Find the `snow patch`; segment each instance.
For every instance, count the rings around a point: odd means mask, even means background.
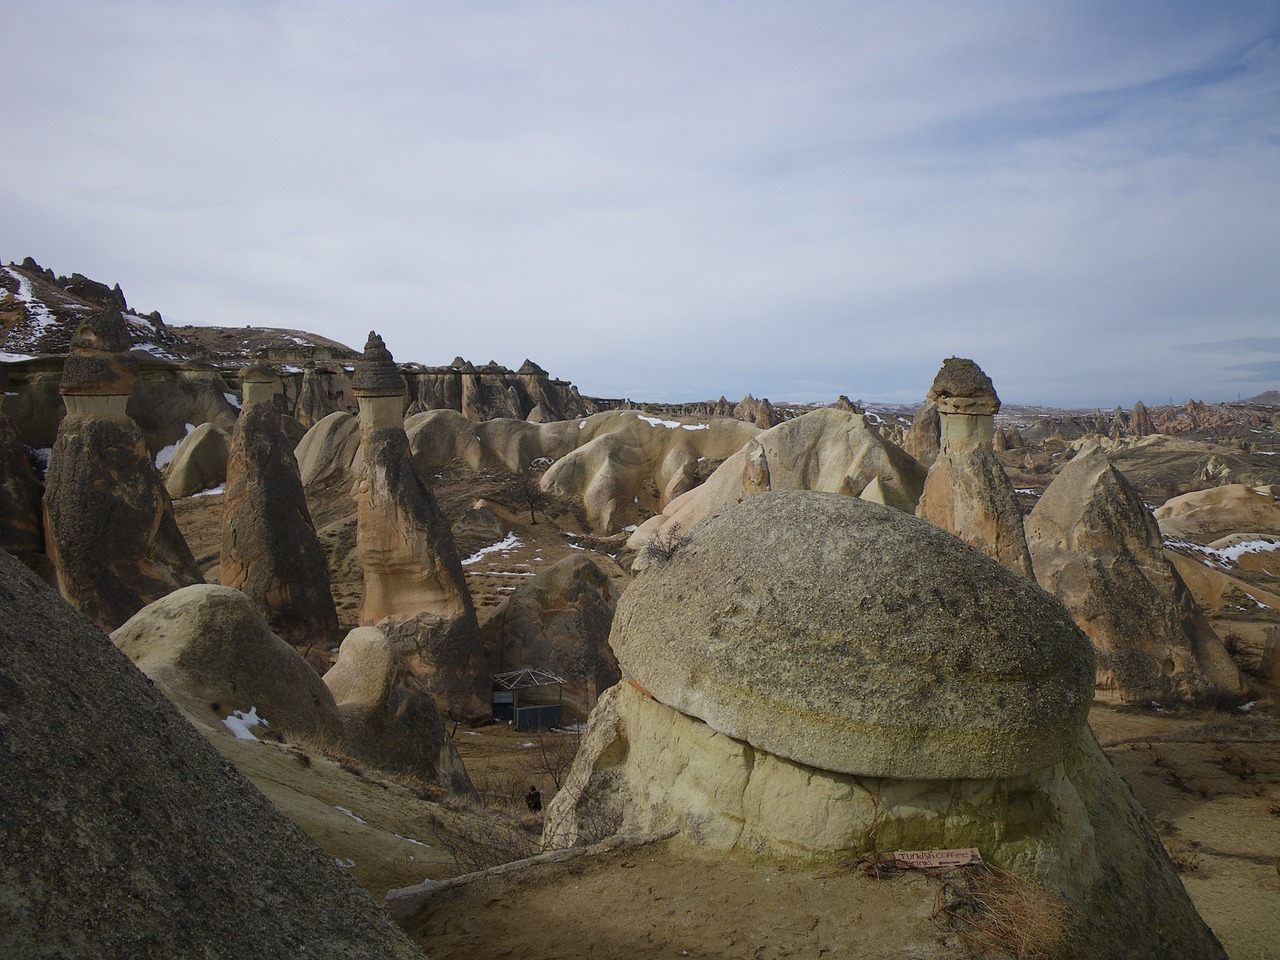
[[[234,393],[228,392],[223,392],[224,397],[230,405],[237,409],[242,409],[242,404],[240,399]]]
[[[27,360],[34,359],[34,355],[4,352],[0,351],[0,362],[19,362]],[[15,394],[5,394],[8,395],[17,395]]]
[[[415,839],[404,836],[397,833],[393,835],[398,839],[400,839],[411,844],[426,848],[430,846],[429,845]]]
[[[268,720],[257,716],[255,705],[247,712],[236,710],[222,720],[223,725],[238,739],[251,740],[257,741],[257,737],[251,732],[251,728],[259,725],[269,726]]]
[[[709,424],[684,424],[674,421],[667,420],[641,415],[637,415],[638,419],[655,426],[661,426],[670,429],[676,429],[681,428],[692,431],[709,429]]]
[[[366,821],[347,808],[335,804],[334,809],[354,820],[357,824],[365,825]]]
[[[193,497],[207,496],[221,494],[225,493],[225,481],[224,483],[212,488],[197,492],[191,495]]]
[[[161,470],[171,462],[176,453],[178,447],[182,440],[180,439],[174,443],[163,448],[156,453],[155,460],[155,466]],[[184,426],[185,434],[183,439],[195,429],[195,425],[187,422]]]
[[[498,552],[508,552],[522,546],[522,542],[514,532],[509,532],[503,540],[495,544],[482,548],[471,556],[461,561],[462,566],[472,565],[478,562],[487,554]]]

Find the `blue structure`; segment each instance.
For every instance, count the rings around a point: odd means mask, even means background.
[[[492,704],[493,719],[515,723],[518,730],[558,727],[562,722],[562,690],[564,679],[549,671],[533,668],[492,675],[494,686]]]

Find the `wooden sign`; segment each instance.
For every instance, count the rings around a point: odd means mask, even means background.
[[[916,851],[899,851],[894,853],[894,860],[899,866],[920,869],[951,867],[983,864],[980,853],[976,848],[963,849]]]

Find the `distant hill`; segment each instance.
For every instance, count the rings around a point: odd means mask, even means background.
[[[1246,403],[1269,406],[1280,406],[1280,391],[1270,390],[1248,399]]]

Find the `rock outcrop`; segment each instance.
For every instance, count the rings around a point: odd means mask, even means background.
[[[664,540],[687,533],[711,512],[752,494],[769,490],[817,490],[874,500],[910,512],[919,498],[925,475],[924,467],[869,426],[863,416],[829,407],[805,414],[758,435],[722,463],[703,484],[671,501],[660,514],[642,523],[627,544],[641,553],[635,564],[639,570],[647,563],[643,547],[655,537]]]
[[[357,758],[379,769],[416,776],[453,793],[475,796],[475,789],[429,695],[411,674],[383,632],[373,627],[360,627],[348,634],[339,650],[338,659],[323,678],[341,715],[346,745]]]
[[[327,650],[338,637],[338,619],[331,591],[327,561],[312,521],[292,447],[273,402],[279,384],[271,370],[255,365],[243,371],[244,407],[233,433],[228,463],[219,576],[222,584],[246,593],[278,636],[294,646]]]
[[[939,450],[925,481],[916,514],[970,544],[1021,575],[1032,578],[1032,564],[1025,540],[1021,511],[1012,485],[993,451],[994,417],[1001,404],[990,380],[972,360],[949,357],[943,365],[928,394],[928,401],[936,405],[940,423]]]
[[[1223,950],[1197,914],[1147,817],[1100,750],[1086,724],[1094,671],[1092,649],[1060,604],[1026,580],[933,527],[898,511],[830,494],[787,491],[749,497],[702,522],[669,560],[642,573],[622,596],[610,639],[628,679],[606,693],[593,713],[570,775],[548,809],[543,843],[568,844],[614,817],[626,832],[679,830],[674,841],[721,855],[843,862],[873,853],[976,846],[985,862],[1027,877],[1067,903],[1070,928],[1065,955],[1114,958],[1223,957]]]
[[[198,426],[180,442],[171,460],[165,465],[163,473],[166,490],[173,499],[180,499],[218,486],[226,482],[228,459],[230,455],[232,431],[217,423],[207,422]]]
[[[561,560],[535,575],[504,600],[481,630],[492,673],[501,673],[524,668],[548,669],[567,681],[562,691],[567,716],[584,720],[603,691],[617,683],[621,676],[608,638],[620,591],[595,561],[582,554],[575,554]]]
[[[341,740],[342,728],[335,703],[318,675],[294,648],[273,633],[250,599],[238,590],[213,584],[198,584],[178,590],[141,610],[111,635],[113,642],[174,703],[194,719],[217,730],[234,712],[252,713],[268,722],[270,733],[312,736],[336,742]]]
[[[408,960],[422,955],[355,881],[228,764],[93,625],[76,613],[21,565],[0,551],[0,691],[0,758],[0,955],[13,960],[161,957],[314,957],[320,960]]]
[[[293,416],[303,427],[310,428],[331,414],[343,409],[338,400],[319,376],[316,361],[310,360],[304,364],[303,375]],[[325,379],[332,379],[333,373],[326,369],[329,376]]]
[[[1217,692],[1236,693],[1241,689],[1239,672],[1163,552],[1163,542],[1157,524],[1139,496],[1097,445],[1087,445],[1062,469],[1028,516],[1026,530],[1038,582],[1061,600],[1090,639],[1098,655],[1097,689],[1102,697],[1127,702],[1196,698]]]
[[[64,366],[61,390],[67,409],[51,454],[44,498],[46,546],[61,594],[103,630],[113,629],[142,607],[172,591],[203,578],[173,518],[171,502],[138,429],[125,412],[129,394],[137,380],[137,363],[129,354],[129,334],[118,312],[107,310],[81,325]]]
[[[31,468],[26,450],[15,428],[7,416],[0,414],[0,548],[14,555],[29,565],[36,565],[44,551],[43,523],[40,504],[41,490]]]
[[[1272,486],[1253,487],[1242,484],[1230,484],[1174,497],[1155,510],[1154,515],[1162,533],[1171,538],[1188,540],[1204,545],[1227,535],[1241,533],[1280,534],[1280,502],[1276,495],[1280,490]]]
[[[484,667],[475,614],[449,524],[411,459],[403,419],[403,382],[382,339],[372,332],[352,381],[359,404],[361,448],[353,494],[357,504],[357,550],[364,573],[365,591],[359,614],[361,625],[379,625],[403,641],[410,632],[420,674],[443,709],[480,717],[490,712],[490,682]]]

